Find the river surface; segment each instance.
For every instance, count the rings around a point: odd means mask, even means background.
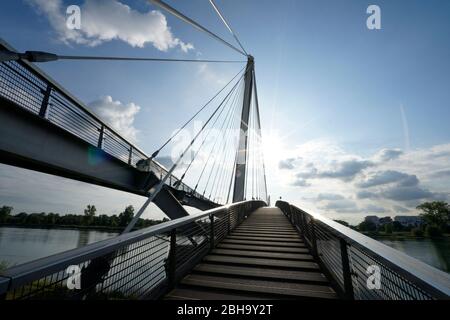
[[[96,242],[113,237],[118,234],[114,232],[109,232],[89,230],[53,229],[42,229],[20,228],[0,227],[0,261],[10,266],[23,263],[51,255],[71,249],[84,246],[91,243]]]
[[[448,238],[441,240],[419,239],[392,240],[386,239],[376,239],[379,241],[387,245],[405,253],[415,258],[446,272],[450,273],[450,240]]]
[[[116,236],[118,233],[112,232],[85,230],[48,229],[13,228],[4,227],[0,227],[0,263],[6,264],[10,266],[20,264],[60,252],[79,247]],[[385,244],[405,253],[446,272],[450,272],[450,240],[432,241],[428,239],[415,240],[417,239],[397,240],[377,239]]]

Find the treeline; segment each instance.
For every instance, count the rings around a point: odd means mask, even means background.
[[[4,206],[0,208],[0,224],[18,226],[30,226],[55,227],[60,226],[73,227],[96,228],[123,229],[129,224],[134,216],[134,209],[131,205],[126,207],[125,210],[118,215],[113,215],[111,216],[103,214],[98,215],[96,207],[93,205],[88,205],[84,211],[84,214],[69,214],[61,215],[57,213],[31,213],[29,214],[24,212],[14,215],[12,214],[13,210],[13,207]],[[144,219],[140,218],[135,225],[135,229],[143,228],[158,224],[169,220],[167,219],[160,220]]]
[[[412,236],[419,237],[424,237],[437,238],[442,236],[446,233],[450,233],[450,206],[448,203],[441,201],[436,201],[432,202],[426,202],[416,207],[420,214],[419,215],[423,222],[420,226],[404,226],[397,221],[391,221],[378,225],[369,221],[364,221],[356,226],[350,226],[347,222],[340,220],[335,220],[335,221],[353,229],[362,232],[376,233],[383,232],[386,234],[392,234],[396,232],[410,232]]]

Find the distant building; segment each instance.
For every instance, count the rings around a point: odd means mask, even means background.
[[[395,216],[393,220],[399,222],[402,226],[407,227],[417,227],[423,224],[423,220],[418,216]]]
[[[379,221],[380,219],[376,216],[366,216],[364,220],[366,222],[375,224],[377,226],[379,225]]]
[[[387,216],[387,217],[380,218],[379,221],[379,225],[383,225],[388,224],[393,222],[391,221],[393,221],[391,217]]]

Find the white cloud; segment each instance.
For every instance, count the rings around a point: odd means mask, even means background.
[[[282,170],[278,167],[277,175],[281,184],[287,182],[290,187],[278,186],[282,191],[283,198],[296,204],[303,209],[321,213],[334,218],[347,218],[354,223],[361,221],[362,217],[370,212],[374,214],[383,213],[387,215],[410,214],[417,214],[416,206],[425,201],[441,200],[450,201],[450,187],[449,171],[450,165],[450,144],[439,145],[406,151],[398,149],[379,149],[371,155],[362,156],[356,153],[348,152],[338,144],[328,140],[314,140],[301,145],[286,154],[284,164],[289,164],[289,170]],[[289,160],[301,156],[302,161],[293,162]],[[298,196],[301,187],[301,198]]]
[[[368,204],[363,210],[369,214],[375,214],[386,213],[390,211],[381,206],[379,206],[372,204]]]
[[[322,172],[318,174],[318,178],[332,178],[341,179],[344,181],[350,181],[356,177],[360,173],[365,169],[374,166],[373,162],[366,160],[351,159],[353,160],[348,160],[340,162],[337,161],[333,163],[332,168],[328,170]]]
[[[159,50],[166,51],[173,48],[178,47],[184,52],[194,49],[193,45],[182,41],[173,35],[165,17],[161,12],[155,10],[144,13],[131,9],[130,7],[116,0],[86,0],[81,7],[81,30],[71,30],[66,27],[66,23],[65,6],[61,0],[27,0],[39,13],[46,16],[50,24],[57,34],[60,41],[62,41],[68,44],[72,43],[93,46],[106,42],[114,40],[120,40],[127,43],[132,46],[141,48],[149,43]]]
[[[374,159],[379,161],[382,162],[388,161],[396,159],[405,153],[402,150],[398,149],[381,149],[376,155],[375,153]]]
[[[338,200],[343,200],[344,198],[343,196],[339,194],[327,193],[320,193],[319,195],[318,193],[317,200],[320,201],[329,200],[333,201]]]
[[[355,202],[347,199],[338,199],[340,200],[330,201],[328,203],[321,207],[322,210],[329,211],[333,211],[339,213],[355,213],[360,212]]]
[[[295,162],[296,162],[302,159],[299,157],[295,157],[297,158],[290,158],[279,161],[279,162],[278,166],[280,170],[281,169],[291,170],[295,168]]]
[[[408,174],[393,170],[387,170],[385,171],[378,171],[370,175],[369,179],[360,182],[356,184],[359,188],[367,188],[382,185],[388,184],[396,182],[402,186],[416,186],[419,182],[417,176]]]
[[[89,104],[89,107],[104,121],[110,125],[125,137],[129,139],[133,142],[137,141],[138,130],[134,126],[135,117],[140,110],[140,107],[134,103],[124,104],[119,101],[114,101],[111,96],[106,96]]]
[[[213,70],[211,68],[208,64],[204,63],[201,63],[198,67],[198,69],[197,74],[206,82],[210,84],[213,83],[221,86],[226,85],[227,81]]]

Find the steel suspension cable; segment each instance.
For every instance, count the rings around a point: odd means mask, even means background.
[[[160,0],[149,0],[149,1],[163,9],[181,20],[191,25],[197,29],[203,32],[204,32],[213,38],[226,45],[232,49],[245,56],[247,56],[247,54],[242,51],[231,44],[212,32],[207,29],[195,21],[193,20],[188,17],[167,4]]]
[[[211,194],[214,194],[214,197],[216,197],[218,193],[220,195],[221,188],[223,177],[227,169],[226,170],[226,165],[229,153],[227,148],[228,146],[228,141],[234,137],[232,135],[228,135],[228,140],[225,142],[223,152],[224,159],[223,164],[218,170],[220,170],[219,180],[218,181],[216,185],[214,180],[212,187]],[[233,117],[235,113],[235,112],[238,108],[239,103],[235,103],[236,101],[237,100],[234,101],[235,105],[233,113]],[[231,120],[230,127],[231,128],[233,124]],[[228,131],[226,132],[230,132],[232,131]],[[229,119],[232,120],[234,119]]]
[[[204,195],[206,191],[209,184],[210,180],[218,159],[218,157],[215,157],[214,162],[209,175],[208,178],[207,182],[204,189],[203,194]],[[225,140],[225,135],[222,140],[222,141],[226,141]],[[216,173],[215,178],[217,175],[217,170]],[[241,90],[241,94],[242,96],[242,92]],[[225,146],[226,146],[226,142],[225,142]]]
[[[197,157],[206,141],[212,131],[212,129],[210,129],[207,133],[198,149],[191,160],[177,184],[178,187],[181,183]],[[216,118],[211,126],[211,128],[213,128],[215,124],[216,124],[223,112],[226,108],[224,108],[226,107],[222,108],[219,114]],[[223,122],[220,131],[223,127],[228,118],[228,117],[231,112],[232,108],[230,107],[228,110]],[[227,105],[231,98],[231,95],[230,95],[224,105]],[[237,91],[235,87],[234,90],[234,94],[233,92],[234,96],[236,92]]]
[[[213,154],[213,150],[214,151],[218,141],[222,142],[223,140],[223,135],[220,140],[218,139],[215,141],[213,145],[206,161],[202,171],[197,181],[194,191],[196,191],[206,169],[210,159]],[[208,176],[208,181],[209,181],[212,171],[211,170],[209,177]],[[242,93],[238,94],[241,95],[241,94]],[[208,182],[207,183],[208,184],[210,182]]]
[[[232,138],[232,137],[227,140],[227,141],[224,147],[223,157],[222,166],[216,171],[221,173],[219,175],[218,173],[219,180],[218,178],[217,183],[215,183],[215,179],[212,185],[211,194],[215,197],[220,194],[221,187],[224,176],[226,174],[227,168],[227,164],[229,156],[233,154],[232,149],[228,147],[228,143]]]
[[[256,106],[257,122],[259,134],[261,141],[261,146],[262,144],[262,139],[261,124],[259,107],[259,103],[257,91],[256,74],[255,68],[253,71],[253,79],[254,93]],[[265,199],[267,202],[267,183],[265,166],[264,155],[262,151],[261,153],[263,174],[264,182],[264,192],[266,199]]]
[[[240,74],[245,70],[245,67],[244,67],[221,89],[207,102],[185,123],[166,141],[152,154],[151,159],[156,157],[162,149],[168,145],[178,134],[202,112],[211,102],[225,90],[239,75]],[[242,78],[243,74],[241,77]]]
[[[134,226],[142,214],[162,189],[164,185],[167,180],[173,173],[187,152],[192,146],[195,142],[198,137],[209,123],[222,106],[225,99],[232,93],[230,91],[211,115],[199,131],[184,150],[177,160],[172,166],[165,176],[161,180],[156,186],[152,188],[150,194],[145,202],[139,210],[132,220],[127,226],[123,232],[126,233],[130,231]],[[232,90],[241,82],[239,81],[234,85]]]
[[[234,31],[233,31],[231,27],[224,17],[222,13],[220,11],[218,7],[213,0],[209,0],[213,8],[226,27],[233,36],[239,45],[243,52],[247,55],[249,55],[248,54],[242,45]]]
[[[31,62],[43,63],[46,62],[52,62],[62,60],[96,61],[118,61],[141,62],[177,62],[200,63],[244,63],[247,61],[231,60],[223,60],[201,59],[184,59],[162,58],[140,57],[129,57],[107,56],[95,56],[73,55],[61,55],[53,53],[41,51],[27,51],[22,53],[6,50],[0,50],[0,62],[24,60]]]

